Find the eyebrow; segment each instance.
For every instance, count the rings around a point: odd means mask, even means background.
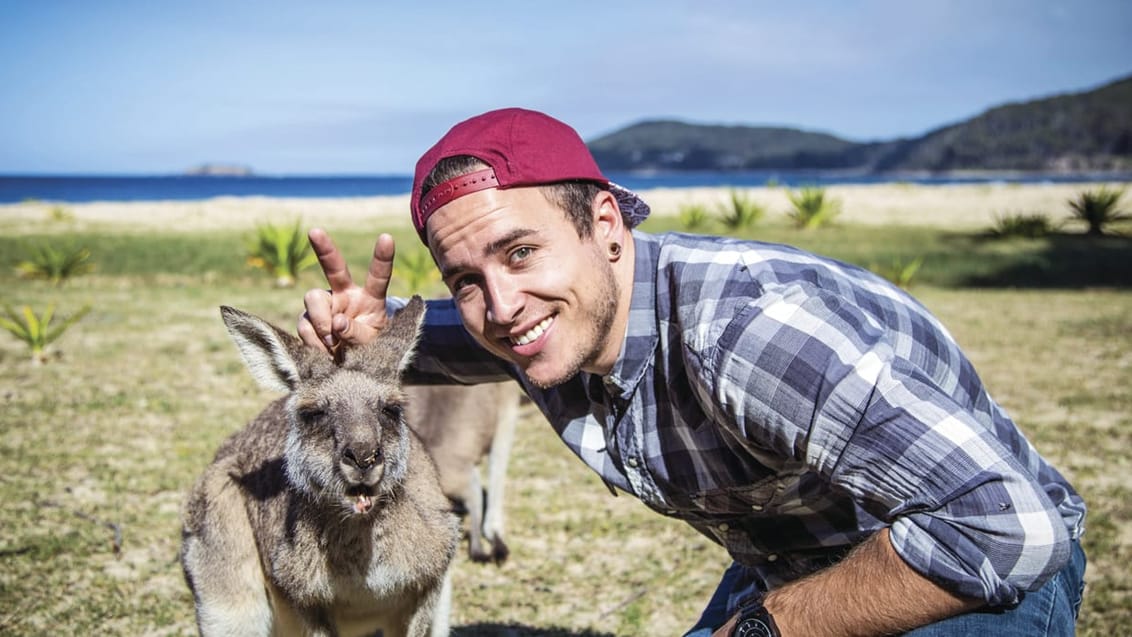
[[[536,233],[535,229],[525,229],[522,228],[514,230],[494,241],[487,244],[482,251],[483,257],[489,257],[504,249],[516,241],[525,237]]]
[[[520,228],[514,230],[499,238],[485,245],[481,253],[483,257],[488,258],[505,249],[517,241],[525,237],[532,235],[537,234],[536,230],[528,228]],[[463,269],[461,265],[457,264],[453,267],[446,267],[441,269],[441,277],[446,280],[451,276],[459,272]]]

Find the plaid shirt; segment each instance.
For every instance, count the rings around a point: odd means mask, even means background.
[[[989,393],[944,326],[906,293],[862,269],[783,246],[710,237],[635,232],[636,269],[627,334],[612,372],[603,377],[583,373],[548,391],[529,385],[518,371],[480,350],[466,333],[451,302],[432,302],[410,382],[475,382],[515,376],[569,448],[612,487],[629,492],[660,513],[685,521],[725,547],[746,573],[745,585],[771,588],[837,562],[852,547],[886,526],[896,551],[915,570],[959,594],[997,605],[1016,603],[1021,591],[1037,589],[1068,560],[1070,545],[1082,532],[1086,506],[1066,480],[1039,455]]]

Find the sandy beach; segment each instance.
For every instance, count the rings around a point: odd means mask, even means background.
[[[311,199],[307,198],[223,197],[198,201],[163,201],[60,203],[33,201],[0,205],[0,231],[10,235],[50,232],[105,230],[115,232],[189,232],[233,229],[242,231],[262,223],[281,223],[300,218],[305,226],[355,229],[370,227],[376,232],[392,223],[407,224],[408,195],[379,197]],[[1070,216],[1066,201],[1105,183],[926,185],[895,183],[831,186],[826,193],[842,203],[841,223],[887,225],[896,224],[971,229],[991,226],[998,215],[1043,213],[1056,221]],[[686,205],[700,203],[713,207],[727,201],[729,193],[727,188],[650,189],[639,193],[651,205],[654,215],[675,215]],[[766,207],[770,221],[783,216],[790,207],[785,188],[760,187],[741,190]],[[1122,188],[1129,184],[1109,183],[1110,187]],[[1122,207],[1132,207],[1127,197]]]

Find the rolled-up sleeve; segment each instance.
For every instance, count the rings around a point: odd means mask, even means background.
[[[1015,604],[1021,592],[1038,588],[1068,560],[1071,540],[1059,513],[1040,484],[988,425],[950,393],[896,346],[889,331],[855,305],[836,296],[790,286],[756,300],[739,312],[726,330],[717,350],[717,395],[741,435],[753,443],[799,461],[873,515],[889,524],[893,546],[910,567],[954,593],[995,605]]]

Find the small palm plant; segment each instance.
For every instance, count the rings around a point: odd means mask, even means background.
[[[48,212],[48,219],[53,222],[60,223],[72,223],[75,219],[75,215],[65,207],[61,206],[52,206]]]
[[[64,280],[93,271],[93,266],[89,261],[91,254],[88,249],[69,246],[54,246],[46,244],[40,244],[30,248],[29,257],[15,265],[19,275],[24,278],[48,280],[53,286],[60,286]]]
[[[1087,234],[1093,236],[1104,235],[1106,226],[1122,221],[1132,220],[1132,214],[1117,209],[1118,203],[1124,192],[1123,189],[1111,189],[1102,186],[1098,189],[1080,193],[1077,198],[1068,201],[1074,219],[1085,222],[1088,226]]]
[[[894,258],[889,266],[879,266],[875,264],[870,267],[870,270],[891,282],[904,289],[910,288],[913,280],[923,263],[924,258],[920,256],[906,262],[898,257]]]
[[[428,250],[418,248],[413,251],[397,252],[395,267],[395,279],[403,282],[408,288],[408,294],[427,294],[428,290],[439,278],[439,273]]]
[[[86,315],[92,308],[88,305],[83,307],[80,311],[57,323],[52,324],[55,317],[55,304],[50,304],[41,315],[37,315],[30,306],[22,306],[20,313],[5,305],[5,316],[0,316],[0,326],[27,345],[31,351],[33,365],[47,363],[46,348],[60,337],[67,329]]]
[[[749,228],[761,219],[765,213],[765,209],[747,195],[733,188],[729,193],[729,202],[721,206],[720,213],[720,219],[726,229],[731,232],[735,232]]]
[[[297,219],[293,225],[263,224],[257,227],[256,235],[249,240],[247,247],[247,264],[252,267],[262,269],[275,276],[275,286],[282,288],[293,287],[300,272],[316,264],[318,259],[311,249],[301,226],[301,222]]]
[[[991,237],[1000,238],[1018,237],[1031,238],[1039,238],[1047,235],[1055,230],[1055,225],[1047,214],[1040,213],[1016,213],[1012,214],[995,215],[993,225],[987,232]]]
[[[686,204],[679,208],[679,216],[680,222],[684,230],[691,232],[704,228],[708,224],[709,218],[708,208],[702,204]]]
[[[826,195],[825,189],[820,187],[803,187],[796,193],[788,191],[787,195],[792,205],[792,209],[787,214],[797,227],[804,230],[814,229],[829,224],[841,211],[840,201]]]

